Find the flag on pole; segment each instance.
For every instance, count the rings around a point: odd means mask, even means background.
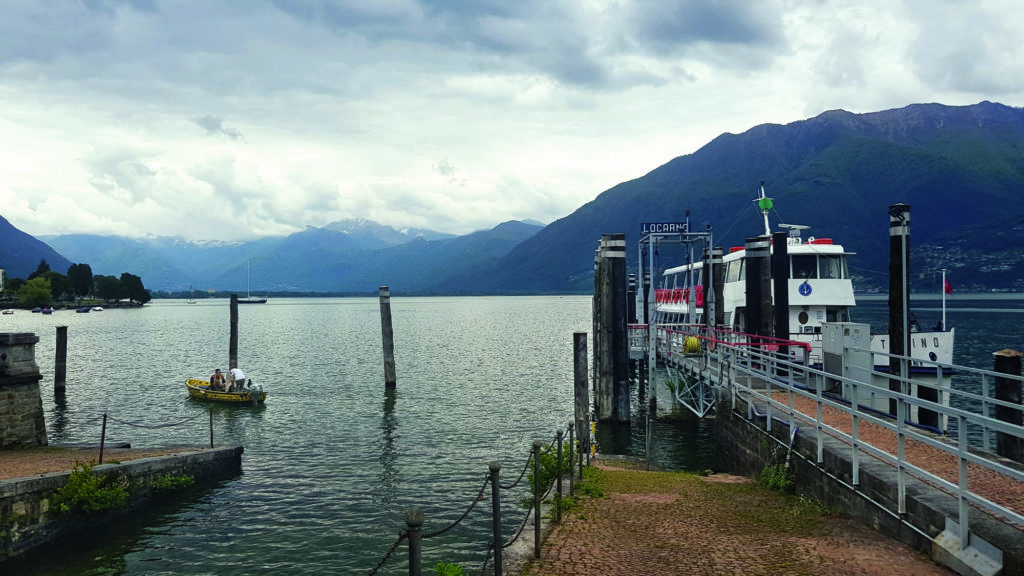
[[[948,280],[944,280],[944,292],[947,294],[952,294],[953,290],[951,285]]]

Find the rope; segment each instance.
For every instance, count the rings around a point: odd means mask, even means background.
[[[527,460],[521,473],[516,481],[510,485],[500,484],[499,482],[499,487],[502,489],[511,489],[516,487],[522,480],[526,473],[533,458],[532,451],[527,459]]]
[[[206,413],[201,413],[186,419],[179,422],[154,425],[144,425],[120,420],[113,417],[108,414],[107,419],[126,425],[138,428],[151,429],[164,428],[178,426],[202,416],[206,416]]]
[[[374,569],[368,575],[372,576],[377,573],[395,551],[401,543],[404,540],[408,538],[408,532],[404,530],[400,530],[398,539]]]
[[[470,505],[460,518],[448,526],[435,532],[424,534],[421,538],[426,539],[441,535],[461,523],[468,515],[482,498],[485,489],[490,481],[490,477],[488,474],[479,492]]]

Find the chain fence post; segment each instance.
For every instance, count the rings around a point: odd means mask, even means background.
[[[569,446],[568,462],[570,474],[569,475],[570,496],[575,494],[574,489],[574,422],[568,422]]]
[[[421,528],[424,522],[424,515],[421,510],[414,508],[406,511],[405,515],[409,544],[409,576],[421,576],[421,539],[422,537]]]
[[[557,451],[557,464],[555,505],[556,511],[556,522],[561,523],[561,518],[562,481],[563,459],[563,438],[564,432],[561,428],[556,431]]]
[[[540,440],[534,440],[532,446],[533,450],[534,468],[534,508],[535,522],[534,539],[535,543],[534,556],[536,559],[540,559],[541,541],[541,492],[540,461],[540,451],[542,443]]]
[[[502,576],[503,572],[502,550],[503,546],[501,527],[500,494],[500,483],[499,479],[501,464],[497,461],[489,462],[490,480],[492,487],[492,514],[494,549],[494,576]]]
[[[105,434],[107,423],[107,413],[103,414],[101,433],[101,438],[100,447],[99,451],[98,464],[102,464],[105,444]]]

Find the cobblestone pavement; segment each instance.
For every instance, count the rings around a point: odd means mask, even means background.
[[[750,574],[783,575],[825,574],[832,575],[953,575],[920,553],[844,518],[801,517],[785,520],[786,503],[777,494],[752,485],[749,480],[726,476],[700,477],[682,474],[606,469],[616,480],[616,491],[607,494],[608,498],[584,498],[581,508],[563,518],[562,524],[554,527],[543,545],[541,559],[532,561],[521,574],[538,576],[621,575],[731,575]],[[718,483],[722,481],[744,483],[740,486]]]

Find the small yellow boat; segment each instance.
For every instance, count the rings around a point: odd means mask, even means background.
[[[239,391],[229,392],[214,391],[208,389],[209,381],[205,380],[191,379],[187,379],[186,386],[190,397],[200,399],[207,400],[229,404],[250,404],[254,405],[260,402],[264,402],[267,394],[263,391],[261,386],[256,385],[252,385]]]

